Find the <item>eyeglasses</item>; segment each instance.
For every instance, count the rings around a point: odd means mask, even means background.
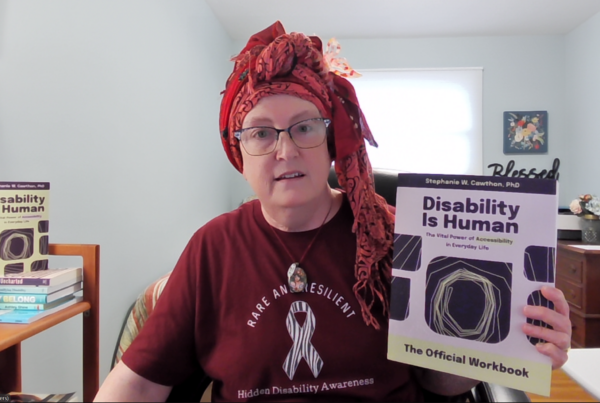
[[[285,129],[278,129],[271,127],[266,127],[262,126],[246,128],[234,132],[234,137],[240,141],[245,150],[249,155],[258,156],[265,155],[273,152],[276,148],[281,132],[287,132],[293,142],[298,148],[305,149],[315,148],[323,144],[326,138],[327,128],[332,120],[325,118],[313,118],[298,122]]]

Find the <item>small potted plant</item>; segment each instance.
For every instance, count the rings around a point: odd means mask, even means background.
[[[587,194],[583,195],[580,195],[578,199],[573,200],[570,205],[570,211],[581,218],[582,238],[582,242],[589,244],[600,244],[600,199],[594,195]]]

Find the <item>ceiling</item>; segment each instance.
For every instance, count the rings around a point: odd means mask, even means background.
[[[245,41],[253,34],[267,27],[277,20],[281,21],[288,32],[297,31],[327,39],[331,37],[344,38],[399,38],[528,35],[562,35],[569,32],[600,11],[600,0],[206,0],[232,39]]]

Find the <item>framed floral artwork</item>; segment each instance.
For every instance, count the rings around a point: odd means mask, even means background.
[[[504,125],[503,136],[504,154],[530,154],[547,153],[548,149],[548,115],[547,111],[527,111],[523,112],[504,112]]]

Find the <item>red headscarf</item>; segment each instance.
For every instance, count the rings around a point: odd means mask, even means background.
[[[235,64],[234,70],[227,81],[221,105],[220,118],[220,129],[224,148],[231,163],[242,173],[243,165],[239,142],[232,134],[241,128],[245,115],[264,97],[277,94],[292,95],[311,102],[318,108],[322,116],[332,120],[328,142],[330,153],[335,159],[335,170],[340,184],[347,194],[354,216],[353,230],[357,237],[357,252],[355,268],[356,283],[353,289],[362,311],[363,318],[367,324],[379,329],[379,323],[373,316],[371,311],[376,300],[382,304],[384,315],[388,315],[389,307],[388,293],[391,276],[391,257],[389,253],[392,247],[394,218],[388,209],[385,200],[375,193],[371,167],[365,148],[365,139],[372,145],[376,145],[359,105],[353,86],[345,79],[331,72],[323,58],[322,44],[319,38],[298,33],[287,34],[279,21],[268,28],[252,36],[245,47],[234,60]]]

